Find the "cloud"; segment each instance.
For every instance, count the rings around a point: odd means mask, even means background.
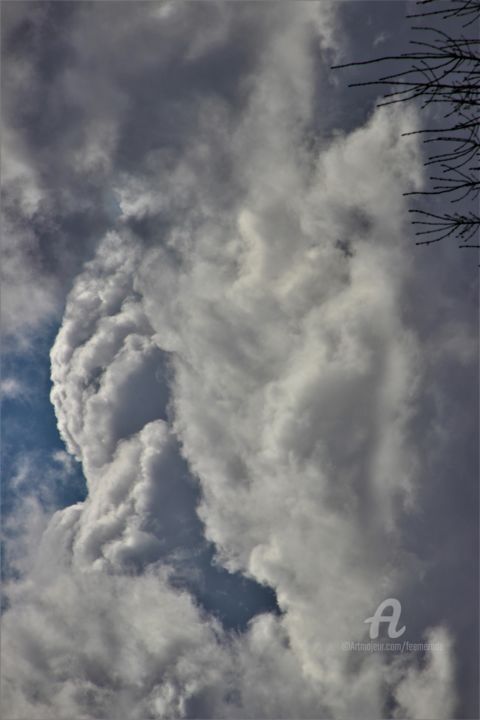
[[[2,647],[5,659],[2,699],[9,716],[34,718],[69,715],[73,712],[82,717],[119,717],[130,718],[184,716],[190,697],[206,695],[224,673],[221,660],[224,652],[216,639],[217,628],[214,623],[201,618],[187,595],[172,592],[162,575],[150,572],[140,577],[114,576],[92,572],[74,575],[67,570],[52,577],[43,585],[38,577],[36,586],[42,589],[41,598],[27,586],[20,586],[21,598],[14,597],[15,609],[6,614]]]
[[[172,163],[176,165],[198,125],[216,114],[231,121],[241,109],[261,57],[265,35],[282,26],[283,11],[275,15],[270,9],[211,4],[200,7],[165,3],[162,7],[126,5],[114,18],[110,7],[27,2],[2,8],[2,42],[4,62],[4,88],[2,108],[2,184],[5,237],[2,270],[4,297],[1,314],[6,344],[29,346],[47,323],[60,321],[66,296],[82,263],[92,257],[100,240],[118,213],[118,201],[111,189],[119,186],[122,195],[137,183],[138,175],[151,176],[152,165],[162,166],[167,177]],[[334,45],[333,13],[326,4],[317,28],[327,46]],[[224,161],[220,152],[215,160],[218,169]]]
[[[452,642],[445,628],[439,627],[428,632],[427,639],[432,648],[428,653],[425,666],[420,670],[410,666],[405,676],[396,689],[395,694],[401,709],[398,713],[397,717],[405,717],[426,718],[430,717],[443,718],[452,718],[455,708],[455,690],[452,684],[452,655],[451,648]]]
[[[28,26],[36,39],[55,21],[68,30],[55,53],[67,62],[50,70],[47,112],[58,119],[62,108],[71,110],[57,144],[46,122],[21,152],[37,160],[63,146],[67,158],[54,158],[66,189],[41,202],[48,183],[38,166],[16,202],[15,229],[28,219],[71,221],[77,187],[88,211],[85,245],[74,249],[76,230],[60,243],[61,296],[68,291],[60,329],[52,350],[52,400],[67,451],[81,461],[89,490],[86,500],[33,523],[38,506],[27,507],[27,526],[38,527],[20,580],[9,580],[2,646],[5,711],[13,717],[360,717],[450,715],[455,712],[455,665],[449,632],[439,624],[429,634],[441,644],[420,670],[413,656],[394,662],[380,654],[352,657],[341,643],[364,638],[364,621],[384,598],[411,592],[411,578],[424,571],[424,557],[408,543],[404,526],[417,511],[424,481],[420,442],[412,437],[427,374],[424,337],[407,313],[407,295],[415,273],[410,253],[404,192],[422,185],[420,150],[415,136],[400,137],[418,124],[414,111],[374,112],[362,126],[311,142],[317,115],[318,59],[342,51],[334,5],[298,2],[275,10],[259,5],[124,5],[117,15],[107,4],[37,11]],[[281,614],[265,613],[253,619],[244,634],[229,633],[199,605],[190,586],[181,583],[182,557],[192,557],[200,534],[214,544],[218,564],[274,589]],[[462,363],[472,362],[468,334],[460,329]],[[37,233],[31,242],[37,259],[45,250]],[[32,126],[39,109],[34,95],[29,104]],[[444,355],[452,356],[452,344],[443,336]],[[12,96],[23,98],[23,80]]]
[[[6,400],[24,401],[28,400],[29,394],[28,387],[14,376],[1,378],[0,387],[1,397]]]

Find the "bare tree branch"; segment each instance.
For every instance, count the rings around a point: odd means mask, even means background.
[[[398,69],[372,80],[350,83],[350,87],[375,86],[386,88],[382,99],[377,105],[382,106],[411,101],[418,102],[421,110],[439,106],[443,108],[444,125],[437,128],[427,128],[404,134],[424,134],[424,144],[433,149],[424,162],[425,167],[435,168],[428,189],[404,194],[408,196],[444,196],[453,204],[469,201],[474,207],[464,213],[446,212],[440,215],[417,208],[411,210],[417,217],[413,224],[421,227],[415,234],[425,239],[417,241],[417,245],[428,245],[449,238],[456,238],[462,248],[478,248],[479,244],[471,244],[470,240],[480,232],[478,205],[480,189],[480,142],[479,138],[480,96],[480,41],[478,37],[465,36],[465,29],[480,19],[480,0],[418,0],[417,5],[419,11],[409,16],[413,19],[430,18],[430,25],[413,25],[411,31],[420,37],[410,40],[411,50],[397,55],[386,55],[367,60],[333,66],[334,69],[368,66],[380,66],[385,63],[396,65]],[[452,35],[442,27],[448,19],[450,28],[458,21],[458,34]]]

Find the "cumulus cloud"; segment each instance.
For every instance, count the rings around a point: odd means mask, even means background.
[[[362,126],[311,142],[317,115],[315,84],[322,55],[341,51],[334,4],[287,3],[274,12],[262,5],[194,5],[125,5],[117,18],[107,4],[76,7],[66,17],[69,62],[55,80],[52,93],[80,108],[88,121],[81,137],[67,135],[63,141],[76,170],[71,188],[82,187],[90,204],[101,186],[101,219],[87,229],[98,234],[74,271],[59,332],[52,350],[52,400],[67,451],[81,461],[89,492],[86,500],[30,524],[37,530],[27,569],[7,583],[2,648],[3,703],[8,717],[303,717],[447,717],[455,712],[455,667],[450,633],[439,624],[428,637],[439,645],[421,668],[415,656],[393,661],[381,654],[351,656],[342,643],[364,638],[366,619],[385,597],[400,596],[424,562],[404,538],[405,520],[418,506],[423,465],[412,435],[426,370],[421,336],[408,320],[405,296],[412,278],[404,192],[422,186],[417,138],[400,136],[418,123],[414,111],[374,112]],[[194,551],[200,531],[214,545],[218,564],[274,589],[281,614],[267,613],[254,618],[244,634],[228,633],[179,582],[179,558]],[[22,213],[36,212],[38,192],[32,179]],[[211,80],[220,58],[228,70]],[[162,102],[150,98],[155,77]],[[30,22],[44,24],[51,8]],[[467,338],[462,361],[472,360]],[[150,111],[134,106],[149,99]]]
[[[12,596],[15,609],[7,614],[3,647],[6,665],[3,669],[4,680],[2,697],[9,716],[36,718],[65,716],[75,712],[77,717],[112,717],[133,718],[156,717],[184,717],[191,696],[200,698],[221,682],[224,671],[224,651],[217,639],[218,629],[213,622],[202,619],[187,595],[172,592],[161,574],[148,573],[139,578],[95,573],[71,574],[66,570],[44,579],[35,577],[37,590],[41,588],[40,598],[30,587],[19,586],[20,597]]]

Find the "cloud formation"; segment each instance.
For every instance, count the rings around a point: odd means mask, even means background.
[[[344,652],[343,642],[365,639],[364,621],[384,598],[407,593],[412,576],[424,572],[423,560],[405,539],[405,518],[418,511],[424,467],[412,435],[426,373],[423,336],[409,321],[407,295],[414,269],[405,238],[408,232],[404,192],[422,186],[418,140],[401,134],[418,126],[414,111],[374,112],[362,126],[328,137],[316,132],[316,81],[331,53],[341,53],[338,8],[326,3],[283,4],[275,13],[263,5],[123,4],[117,17],[108,4],[76,5],[63,16],[65,65],[54,71],[49,102],[79,109],[82,118],[63,124],[68,159],[56,160],[66,177],[62,196],[48,194],[52,216],[72,219],[70,202],[79,187],[92,214],[77,266],[54,271],[72,284],[52,353],[52,400],[67,451],[81,461],[88,488],[86,500],[34,523],[30,566],[7,584],[2,644],[2,703],[10,718],[281,717],[452,717],[456,709],[454,645],[447,624],[437,623],[424,638],[441,646],[421,658]],[[281,613],[255,616],[244,633],[228,633],[181,582],[181,561],[197,543],[196,491],[202,531],[214,546],[218,564],[274,589]],[[40,211],[33,179],[16,206],[13,237]],[[27,21],[34,38],[59,15],[49,5]],[[37,304],[42,318],[59,302],[48,294]],[[22,241],[14,239],[13,265],[24,256]],[[57,246],[70,258],[74,232]],[[34,257],[44,257],[38,233],[31,242]],[[461,352],[464,364],[473,360],[467,339]],[[24,509],[28,518],[40,515],[34,504]],[[18,327],[18,313],[12,310],[12,326]],[[42,140],[49,149],[48,127]]]

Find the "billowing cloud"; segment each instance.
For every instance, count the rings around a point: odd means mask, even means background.
[[[428,654],[348,653],[343,644],[366,639],[365,620],[384,598],[411,593],[411,578],[425,573],[425,560],[404,534],[409,519],[418,512],[425,476],[420,442],[412,436],[429,367],[424,354],[428,342],[409,317],[407,296],[413,280],[404,192],[422,186],[421,160],[416,136],[400,137],[419,125],[415,111],[373,112],[361,127],[327,136],[318,131],[316,81],[331,54],[343,52],[334,4],[296,3],[273,10],[262,5],[123,5],[115,19],[108,4],[77,6],[67,16],[66,67],[55,76],[52,94],[82,111],[83,131],[63,138],[76,173],[65,180],[102,206],[97,234],[73,272],[61,326],[52,350],[52,400],[67,451],[81,461],[89,490],[85,501],[56,512],[47,522],[34,502],[24,509],[35,531],[28,567],[7,584],[2,645],[3,704],[11,718],[278,717],[450,717],[457,711],[454,644],[447,623],[416,627],[435,648]],[[199,532],[214,545],[218,564],[275,590],[281,614],[265,613],[252,619],[245,633],[230,633],[200,605],[190,586],[182,581],[182,559],[194,555]],[[460,328],[461,362],[468,366],[474,356],[465,329]],[[54,11],[49,8],[30,21],[38,28]],[[443,352],[451,357],[457,352],[443,336]],[[29,198],[34,207],[39,203],[32,180]]]

